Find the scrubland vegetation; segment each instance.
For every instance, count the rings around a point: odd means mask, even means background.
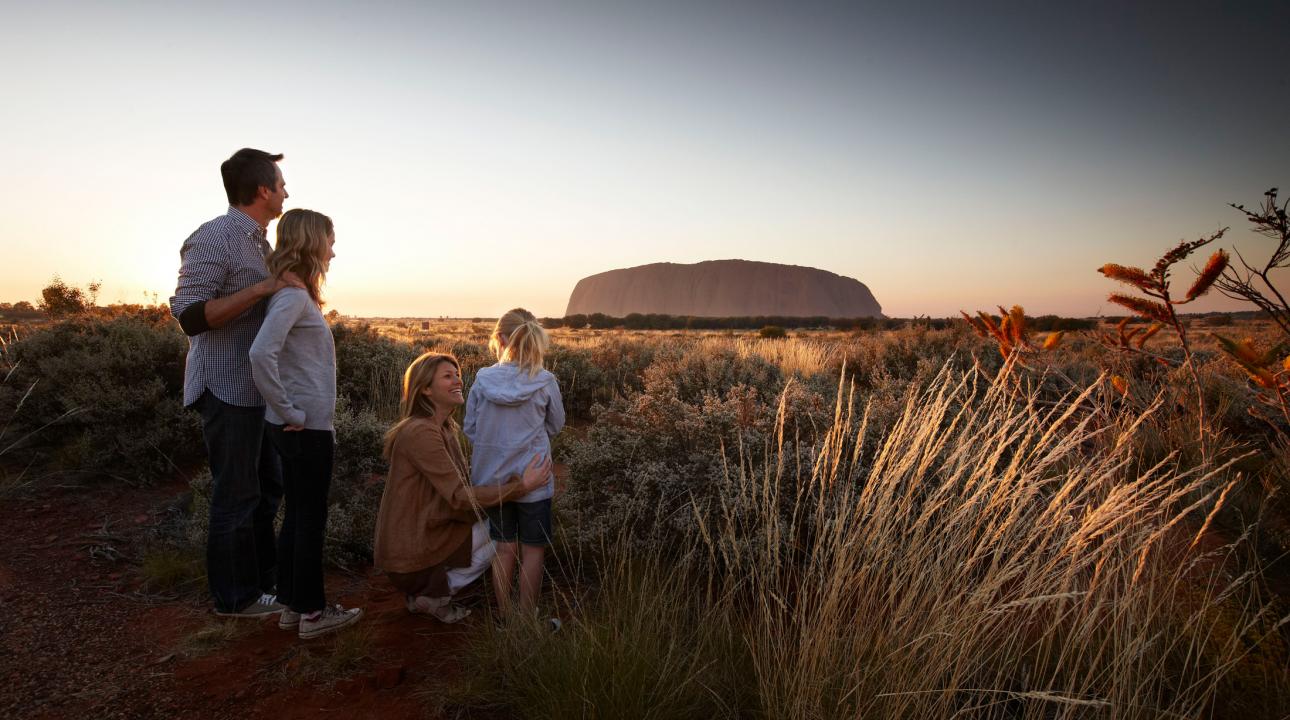
[[[571,475],[561,500],[551,610],[566,618],[565,631],[551,636],[540,628],[479,629],[460,683],[427,691],[444,710],[504,704],[534,717],[568,716],[941,717],[1230,716],[1277,717],[1288,708],[1284,552],[1290,544],[1282,486],[1289,475],[1283,426],[1254,415],[1258,390],[1199,323],[1194,351],[1211,413],[1213,461],[1202,461],[1186,372],[1139,355],[1110,352],[1095,333],[1067,333],[1059,348],[1009,362],[964,324],[939,330],[912,324],[894,331],[794,333],[787,339],[761,339],[755,333],[600,332],[559,330],[548,364],[561,380],[573,426],[555,446]],[[7,438],[48,425],[5,455],[11,494],[47,483],[148,482],[182,471],[192,473],[190,511],[158,544],[151,571],[160,587],[189,587],[206,516],[199,430],[178,406],[184,339],[158,312],[79,317],[25,332],[5,345]],[[368,326],[335,325],[342,394],[328,549],[332,562],[349,568],[366,562],[381,485],[380,436],[390,419],[400,370],[423,347],[447,348],[463,359],[468,383],[487,360],[483,324],[436,324],[427,334],[392,338]],[[1269,323],[1243,323],[1234,329],[1265,345],[1279,332]],[[1155,337],[1144,345],[1167,357],[1179,352]]]
[[[558,524],[549,609],[565,619],[563,630],[478,623],[458,679],[426,689],[427,701],[448,715],[505,709],[522,717],[1280,718],[1290,712],[1290,499],[1290,414],[1282,413],[1290,386],[1290,335],[1276,316],[1234,324],[1177,315],[1200,281],[1182,279],[1187,292],[1167,294],[1168,265],[1157,275],[1121,265],[1102,272],[1146,292],[1134,316],[1039,338],[1020,307],[953,323],[906,322],[893,329],[785,332],[558,329],[548,365],[560,381],[571,423],[554,448],[570,475],[556,506]],[[142,482],[192,472],[189,512],[159,542],[157,575],[172,573],[204,535],[206,486],[197,421],[178,407],[184,344],[177,328],[155,309],[85,314],[8,335],[0,362],[0,480],[10,498],[51,483]],[[365,563],[381,486],[380,435],[392,419],[400,372],[425,347],[461,357],[466,384],[488,360],[484,322],[372,326],[342,321],[334,326],[340,379],[339,447],[327,546],[331,561],[344,567]]]

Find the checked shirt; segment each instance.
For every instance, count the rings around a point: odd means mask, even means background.
[[[170,301],[171,314],[177,319],[193,304],[231,295],[269,277],[264,261],[270,250],[263,228],[243,212],[230,206],[227,213],[200,226],[183,244],[177,289]],[[183,404],[190,407],[207,389],[225,403],[245,407],[262,406],[264,402],[255,387],[248,353],[265,317],[266,302],[261,301],[223,327],[210,329],[189,337],[190,346],[186,361]]]

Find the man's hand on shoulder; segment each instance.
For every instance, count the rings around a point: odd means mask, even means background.
[[[285,287],[296,287],[304,289],[304,284],[296,274],[288,271],[280,277],[269,277],[229,296],[215,298],[200,305],[203,322],[199,325],[191,323],[184,325],[181,317],[181,323],[187,334],[192,335],[210,329],[223,327],[254,305]],[[191,326],[195,331],[190,331]]]
[[[300,289],[307,289],[304,283],[295,272],[287,270],[277,280],[274,290],[275,292],[286,287],[292,287]]]
[[[286,271],[279,277],[269,277],[257,284],[257,289],[260,295],[267,297],[272,295],[283,288],[292,287],[302,289],[306,289],[304,284],[297,274],[291,271]]]

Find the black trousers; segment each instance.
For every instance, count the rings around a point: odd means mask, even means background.
[[[296,612],[309,613],[323,609],[325,605],[323,569],[323,553],[328,506],[328,494],[332,478],[334,455],[334,434],[330,431],[314,430],[286,431],[283,426],[269,425],[270,436],[281,458],[285,500],[283,524],[279,532],[277,549],[278,565],[277,593],[279,602]]]
[[[263,406],[245,407],[226,404],[207,390],[195,405],[203,420],[203,431],[212,477],[207,555],[207,576],[216,609],[232,613],[254,603],[262,593],[272,593],[275,579],[275,556],[273,524],[283,494],[278,455],[267,440]]]

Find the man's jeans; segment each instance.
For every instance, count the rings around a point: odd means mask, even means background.
[[[313,430],[286,431],[282,426],[268,424],[273,443],[281,457],[285,495],[284,519],[278,539],[278,600],[296,613],[311,613],[325,608],[324,577],[322,567],[328,504],[328,493],[332,477],[334,453],[334,436],[331,431]]]
[[[273,524],[283,492],[279,459],[268,438],[263,407],[244,407],[227,404],[207,390],[195,404],[202,418],[212,477],[209,530],[207,548],[207,572],[210,589],[217,611],[235,612],[255,602],[261,594],[273,592],[276,568]]]

